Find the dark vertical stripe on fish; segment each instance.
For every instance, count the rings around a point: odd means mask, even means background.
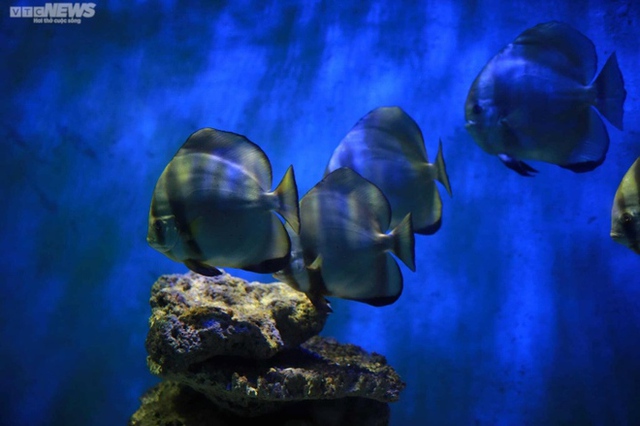
[[[618,195],[620,195],[616,197],[615,201],[619,210],[620,211],[624,211],[626,208],[627,202],[626,204],[624,193],[620,188]]]

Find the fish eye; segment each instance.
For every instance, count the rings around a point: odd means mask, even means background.
[[[626,212],[622,214],[621,219],[622,223],[625,225],[627,225],[631,223],[633,218],[631,214],[627,212]]]
[[[482,113],[483,112],[483,108],[478,104],[474,104],[472,110],[474,114],[478,115]]]
[[[154,225],[153,223],[154,229],[158,232],[160,232],[161,231],[163,227],[162,225],[162,221],[158,219],[156,221],[155,219]]]

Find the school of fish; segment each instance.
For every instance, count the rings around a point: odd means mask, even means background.
[[[266,153],[243,135],[209,128],[198,130],[189,137],[160,175],[152,196],[148,224],[147,240],[151,247],[201,275],[220,275],[220,268],[227,267],[268,274],[307,294],[311,300],[326,303],[325,297],[336,297],[379,306],[393,304],[403,291],[403,276],[398,260],[415,272],[415,235],[432,235],[441,228],[443,208],[439,185],[451,196],[452,192],[440,139],[434,162],[430,164],[420,126],[399,106],[382,106],[364,115],[336,146],[318,183],[299,200],[293,167],[289,167],[279,184],[272,190],[272,168]],[[465,126],[476,144],[519,174],[529,177],[538,171],[525,161],[548,162],[578,173],[591,171],[603,163],[610,144],[604,119],[621,130],[626,91],[615,53],[611,54],[597,76],[597,59],[593,42],[568,24],[552,21],[525,30],[487,63],[470,86],[465,105]],[[640,157],[625,174],[615,195],[611,215],[610,238],[640,254]]]

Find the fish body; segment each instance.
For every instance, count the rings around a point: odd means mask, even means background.
[[[612,208],[611,219],[611,228],[610,235],[613,240],[628,247],[638,254],[640,254],[640,156],[631,166],[624,176],[616,192]]]
[[[411,270],[415,270],[414,257],[414,240],[410,213],[393,230],[388,231],[391,217],[389,204],[382,192],[374,185],[349,168],[341,168],[328,174],[300,200],[300,227],[299,242],[295,243],[296,251],[291,255],[292,262],[286,269],[275,276],[308,294],[313,301],[321,296],[331,296],[363,302],[376,306],[383,306],[393,303],[401,295],[403,283],[401,271],[391,252],[404,262]]]
[[[420,234],[433,234],[440,228],[442,215],[442,201],[436,183],[440,182],[451,196],[451,189],[442,152],[441,141],[435,163],[429,163],[421,130],[414,120],[399,107],[381,107],[375,109],[360,119],[342,140],[332,154],[325,171],[325,175],[342,167],[348,167],[376,185],[383,193],[390,203],[392,212],[390,227],[395,228],[409,212],[412,216],[414,232]]]
[[[215,275],[221,272],[216,267],[231,267],[263,273],[273,273],[288,263],[290,254],[290,241],[283,224],[275,213],[282,215],[295,230],[299,230],[298,198],[293,169],[289,168],[277,188],[271,192],[272,176],[270,161],[262,150],[242,135],[206,128],[192,134],[163,171],[155,187],[150,208],[147,240],[150,245],[173,260],[181,262],[194,271],[206,275]]]
[[[552,163],[579,173],[595,169],[604,161],[609,145],[609,134],[598,112],[616,127],[622,129],[623,106],[626,95],[624,84],[615,53],[610,56],[596,78],[597,58],[594,45],[588,38],[567,24],[553,21],[532,27],[521,34],[488,62],[471,85],[465,104],[466,128],[480,147],[489,154],[497,155],[510,168],[523,175],[530,175],[537,171],[523,161],[528,160]]]

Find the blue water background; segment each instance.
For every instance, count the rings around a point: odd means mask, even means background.
[[[188,135],[204,126],[242,133],[262,147],[272,161],[275,183],[293,163],[301,196],[319,180],[334,147],[359,118],[377,106],[400,105],[421,126],[431,160],[441,137],[454,196],[443,195],[443,226],[436,235],[416,237],[416,273],[403,266],[405,291],[395,304],[382,308],[333,299],[334,311],[322,333],[385,355],[407,384],[399,402],[392,404],[392,425],[497,425],[640,424],[640,257],[609,238],[611,201],[621,178],[640,151],[640,6],[630,1],[368,1],[228,1],[161,2],[97,1],[94,16],[76,24],[38,24],[9,16],[9,6],[41,5],[28,1],[5,2],[0,12],[0,132],[3,152],[0,156],[1,231],[0,364],[2,425],[125,425],[144,391],[159,381],[146,368],[144,342],[149,314],[148,293],[158,275],[187,271],[147,246],[145,239],[149,202],[157,177]],[[616,50],[628,92],[623,132],[608,126],[612,142],[605,163],[590,174],[576,174],[552,165],[532,163],[541,172],[534,178],[520,177],[476,146],[464,128],[463,105],[469,86],[486,61],[527,27],[556,18],[573,25],[594,41],[600,64]],[[270,276],[229,271],[251,279],[270,283]]]

